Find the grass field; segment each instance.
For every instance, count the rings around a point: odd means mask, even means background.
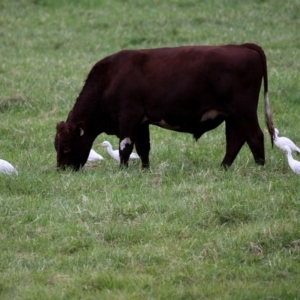
[[[151,127],[151,169],[145,172],[140,170],[140,164],[131,163],[128,169],[122,170],[97,144],[107,139],[116,147],[118,141],[116,137],[103,134],[97,138],[93,148],[105,157],[104,161],[87,165],[81,173],[55,171],[56,155],[53,145],[56,123],[66,119],[92,65],[101,58],[125,48],[134,49],[167,46],[255,42],[262,46],[268,58],[269,84],[269,97],[275,125],[283,136],[287,136],[300,146],[300,38],[300,0],[259,0],[253,1],[231,0],[175,0],[171,1],[129,0],[125,1],[91,0],[0,0],[0,158],[10,161],[18,170],[19,176],[0,176],[0,299],[233,299],[300,299],[300,178],[290,170],[284,154],[277,149],[272,149],[269,136],[265,136],[267,163],[265,167],[257,167],[247,146],[243,147],[232,167],[226,172],[220,166],[225,150],[224,126],[205,134],[196,144],[191,136]],[[265,130],[263,118],[263,101],[260,97],[259,114],[261,128]]]

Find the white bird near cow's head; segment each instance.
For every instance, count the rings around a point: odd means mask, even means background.
[[[120,162],[119,150],[114,150],[113,151],[112,146],[109,141],[105,141],[99,145],[106,148],[109,155],[113,158],[119,162]],[[139,158],[139,156],[135,153],[131,153],[129,159],[130,160],[140,159]]]
[[[6,174],[7,175],[11,175],[13,174],[18,175],[18,173],[14,167],[8,162],[2,159],[0,159],[0,173]]]
[[[293,141],[292,142],[289,138],[283,137],[278,137],[279,130],[276,128],[273,130],[275,131],[274,144],[280,149],[284,151],[287,151],[284,148],[285,144],[286,145],[293,151],[296,151],[299,155],[300,153],[300,148],[295,145]]]
[[[87,161],[89,162],[93,162],[105,159],[102,156],[92,149],[91,149],[89,154],[88,159]]]
[[[292,155],[292,151],[290,147],[286,145],[283,148],[283,149],[286,153],[289,165],[293,172],[300,176],[300,162],[294,159],[293,159]]]

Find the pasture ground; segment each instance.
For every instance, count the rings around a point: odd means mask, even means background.
[[[131,164],[127,170],[120,170],[116,162],[110,159],[105,151],[95,145],[107,139],[116,147],[117,137],[102,134],[92,147],[105,157],[104,161],[86,166],[82,172],[56,172],[53,142],[56,123],[65,119],[75,100],[92,65],[101,58],[125,48],[132,49],[193,44],[213,44],[255,42],[264,47],[268,60],[270,101],[274,122],[281,134],[289,137],[300,146],[300,38],[300,1],[185,0],[160,1],[156,0],[99,1],[37,0],[0,0],[0,157],[11,162],[19,171],[19,177],[0,176],[0,299],[264,299],[300,299],[300,178],[292,173],[282,152],[272,147],[267,133],[265,140],[267,164],[264,168],[255,165],[248,147],[244,146],[233,166],[226,173],[219,166],[225,152],[224,126],[205,134],[196,144],[190,135],[176,133],[155,127],[151,127],[151,170],[142,172],[138,164]],[[263,102],[261,97],[258,111],[261,126],[264,131]]]

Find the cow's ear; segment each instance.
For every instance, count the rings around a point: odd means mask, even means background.
[[[79,122],[76,126],[76,132],[77,136],[83,136],[85,132],[86,127],[84,122],[83,121]]]
[[[57,123],[56,128],[57,132],[61,131],[61,130],[64,126],[65,122],[62,121],[62,122]]]

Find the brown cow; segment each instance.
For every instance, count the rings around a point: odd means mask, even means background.
[[[247,142],[257,164],[263,165],[265,161],[264,144],[264,137],[258,123],[257,108],[262,80],[264,80],[264,113],[267,126],[273,144],[274,129],[268,101],[268,85],[266,55],[258,45],[249,43],[240,45],[208,46],[191,46],[142,50],[124,50],[103,59],[94,65],[66,121],[57,124],[55,142],[57,154],[57,168],[64,168],[69,166],[77,170],[84,166],[95,138],[103,132],[110,135],[115,135],[119,138],[120,164],[127,166],[130,153],[135,145],[137,152],[141,159],[143,168],[149,167],[150,138],[149,131],[149,123],[175,131],[191,133],[197,140],[204,133],[215,128],[225,120],[226,126],[226,153],[221,165],[226,167],[231,165],[244,143]]]

